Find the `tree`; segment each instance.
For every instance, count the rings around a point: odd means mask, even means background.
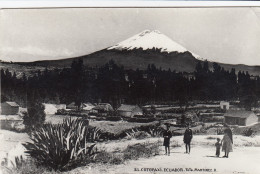
[[[54,103],[56,104],[60,104],[60,97],[58,93],[55,94]]]
[[[254,95],[248,95],[246,96],[242,96],[244,97],[240,98],[240,106],[245,108],[245,110],[251,111],[252,107],[256,107],[257,103],[257,97]]]
[[[77,61],[73,61],[71,67],[71,77],[72,77],[71,81],[73,85],[72,88],[74,92],[74,100],[76,107],[77,105],[78,110],[80,110],[80,107],[83,101],[83,84],[84,72],[84,68],[83,59],[78,59]]]
[[[204,73],[208,73],[209,71],[209,67],[207,59],[206,61],[204,61],[203,65],[203,69]]]
[[[29,93],[27,107],[28,112],[26,113],[25,114],[23,118],[24,120],[24,122],[23,122],[27,131],[29,131],[29,132],[34,130],[37,128],[38,128],[44,123],[46,115],[44,111],[45,108],[41,101],[41,100],[39,97],[38,91],[31,91],[33,92]]]

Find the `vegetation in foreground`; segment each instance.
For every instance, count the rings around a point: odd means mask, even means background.
[[[79,119],[75,120],[67,119],[61,124],[56,125],[48,124],[44,125],[40,128],[32,133],[31,137],[32,143],[29,142],[23,145],[27,148],[26,153],[30,154],[37,164],[56,170],[65,170],[75,165],[81,161],[87,162],[91,161],[93,156],[95,154],[94,147],[96,145],[90,142],[90,141],[97,136],[95,135],[96,131],[88,128],[85,121]]]
[[[12,168],[8,168],[6,164],[2,164],[7,173],[43,173],[44,171],[55,172],[67,171],[80,166],[84,166],[90,163],[98,163],[121,164],[126,160],[137,159],[141,157],[149,157],[159,153],[159,143],[151,143],[137,144],[129,146],[123,151],[116,153],[108,152],[95,148],[95,142],[101,141],[102,133],[99,129],[89,126],[87,120],[77,119],[74,120],[70,119],[64,119],[62,124],[44,124],[39,128],[34,130],[30,135],[32,142],[28,142],[24,144],[26,151],[30,156],[28,159],[16,158],[15,163]],[[137,131],[133,134],[129,133],[130,138],[140,138],[144,134]],[[154,136],[160,136],[160,130],[157,134],[150,129],[150,133]]]
[[[85,165],[92,163],[108,164],[115,165],[123,164],[125,161],[130,160],[136,160],[140,158],[148,158],[159,154],[159,147],[161,143],[160,141],[153,143],[147,142],[143,143],[139,143],[132,145],[126,146],[128,147],[120,152],[107,152],[103,150],[99,151],[96,151],[95,154],[91,160],[92,161],[87,161],[87,158],[81,160],[84,160],[78,163],[74,163],[75,165],[70,168],[65,169],[68,170]],[[55,170],[49,166],[43,165],[39,165],[37,161],[35,159],[31,158],[27,159],[23,159],[22,157],[18,158],[17,156],[15,163],[11,166],[13,167],[7,167],[6,168],[7,164],[2,164],[2,168],[4,172],[4,173],[11,174],[28,174],[26,173],[41,174],[43,173],[48,174],[56,174],[60,173],[65,170]]]

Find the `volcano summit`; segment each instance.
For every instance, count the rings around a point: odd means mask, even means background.
[[[108,48],[108,50],[114,49],[121,50],[125,50],[144,49],[142,50],[156,49],[160,50],[162,52],[168,52],[166,53],[177,52],[182,53],[188,51],[188,50],[168,37],[157,30],[152,31],[148,30],[144,30],[144,31],[119,43],[114,46]],[[196,54],[192,53],[194,57],[198,57]]]

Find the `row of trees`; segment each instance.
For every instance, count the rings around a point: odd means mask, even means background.
[[[68,104],[74,101],[78,106],[82,102],[110,102],[114,107],[118,107],[121,103],[138,104],[142,105],[148,103],[158,103],[168,101],[178,101],[182,106],[189,101],[196,100],[201,100],[205,101],[212,100],[240,100],[245,103],[255,104],[260,96],[260,79],[250,79],[248,72],[238,72],[237,75],[234,68],[230,71],[224,69],[216,63],[213,64],[213,68],[211,71],[207,61],[202,62],[198,62],[197,66],[192,78],[187,78],[187,73],[183,72],[178,72],[170,70],[163,70],[153,65],[148,65],[147,70],[126,70],[116,64],[112,60],[101,67],[87,67],[83,65],[83,61],[80,59],[74,61],[70,68],[56,69],[51,71],[46,68],[43,72],[39,72],[32,77],[28,77],[24,74],[22,78],[17,78],[15,73],[12,73],[7,70],[1,70],[2,90],[1,97],[2,101],[10,100],[15,101],[23,106],[27,106],[29,100],[28,95],[31,93],[39,97],[40,102],[53,103],[64,103]]]

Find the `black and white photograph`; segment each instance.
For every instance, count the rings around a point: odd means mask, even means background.
[[[1,73],[0,140],[0,174],[97,174],[101,173],[118,174],[246,174],[260,174],[260,168],[260,6],[197,7],[108,7],[12,8],[0,9],[0,69]]]

